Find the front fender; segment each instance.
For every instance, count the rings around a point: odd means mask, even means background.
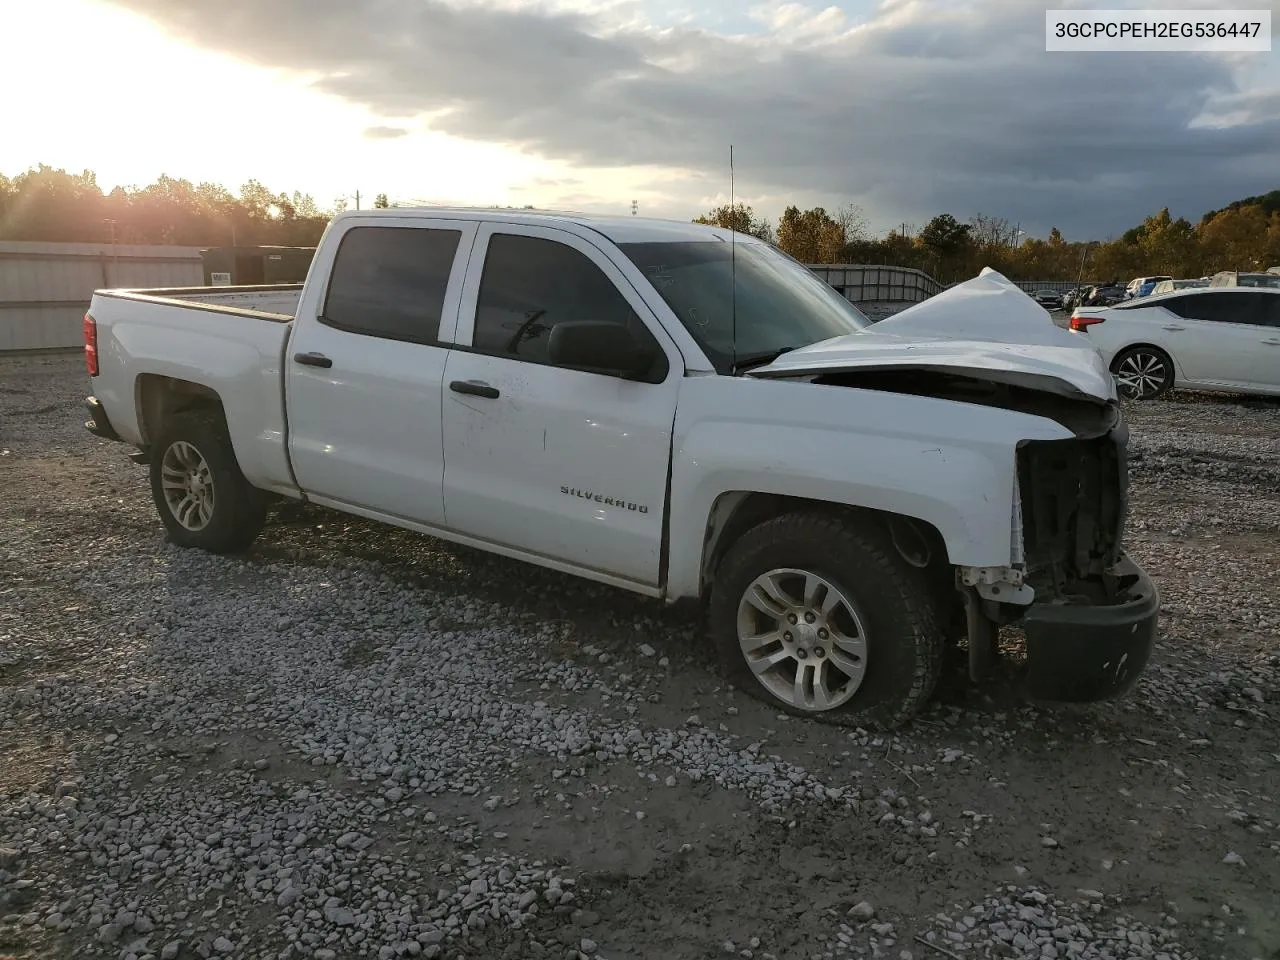
[[[884,511],[925,521],[940,533],[953,565],[1000,566],[1010,563],[1016,444],[1022,439],[1068,439],[1072,432],[1050,420],[1012,411],[938,399],[792,381],[702,378],[685,382],[677,415],[673,456],[667,593],[672,600],[700,595],[705,532],[717,499],[727,492],[765,493]]]

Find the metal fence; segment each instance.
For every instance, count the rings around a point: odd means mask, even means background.
[[[95,289],[117,287],[155,287],[196,286],[204,284],[200,247],[0,241],[0,351],[72,348],[82,344],[81,321]]]
[[[854,303],[878,301],[917,302],[927,299],[944,289],[942,284],[918,269],[883,265],[839,264],[833,265],[812,265],[808,268]]]
[[[820,265],[810,264],[808,268],[854,303],[871,302],[920,302],[957,283],[940,283],[931,276],[917,269],[884,265]],[[1029,294],[1042,290],[1051,290],[1061,295],[1077,287],[1094,285],[1094,281],[1052,281],[1014,281],[1018,287]]]
[[[1079,286],[1092,286],[1097,285],[1096,281],[1085,280],[1083,281],[1014,281],[1019,288],[1029,293],[1033,293],[1042,290],[1049,290],[1061,294],[1068,292]]]

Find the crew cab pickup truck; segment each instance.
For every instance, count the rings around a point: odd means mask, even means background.
[[[788,711],[891,727],[909,719],[932,694],[947,644],[967,635],[969,670],[980,679],[992,668],[998,627],[1015,623],[1026,635],[1025,691],[1034,698],[1089,702],[1122,694],[1137,680],[1153,647],[1159,598],[1151,581],[1121,548],[1126,512],[1126,431],[1112,378],[1089,342],[1056,327],[1042,308],[993,270],[873,326],[849,301],[773,246],[714,227],[665,221],[487,210],[421,208],[341,214],[329,225],[301,287],[98,291],[84,320],[92,433],[137,447],[134,460],[148,464],[154,501],[172,543],[218,552],[245,550],[260,532],[272,497],[295,498],[603,582],[669,602],[700,601],[723,669],[733,682]]]

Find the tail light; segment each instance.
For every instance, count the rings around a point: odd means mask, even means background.
[[[86,366],[89,376],[95,377],[99,374],[96,322],[90,314],[86,313],[83,319],[83,335]]]
[[[1083,316],[1073,316],[1070,321],[1070,330],[1077,332],[1085,332],[1088,327],[1105,322],[1105,318],[1101,317]]]

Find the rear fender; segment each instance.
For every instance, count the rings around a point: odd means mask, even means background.
[[[102,401],[122,439],[136,446],[146,447],[148,429],[142,405],[144,374],[197,385],[220,399],[235,456],[246,478],[255,486],[285,492],[292,489],[286,453],[281,358],[290,326],[232,313],[214,316],[195,308],[175,308],[165,305],[95,297],[95,314],[99,321],[99,344],[102,372],[94,384],[95,395]]]

